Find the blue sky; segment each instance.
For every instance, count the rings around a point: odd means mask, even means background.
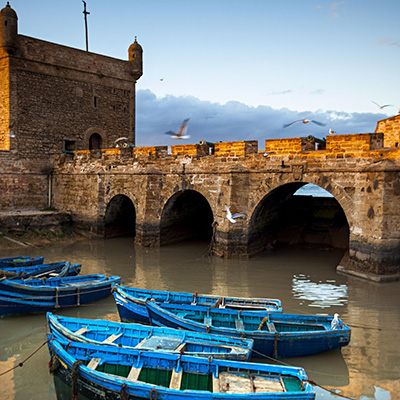
[[[163,132],[177,129],[183,119],[190,118],[188,133],[192,138],[178,143],[194,143],[201,139],[212,140],[259,140],[261,150],[265,138],[308,136],[325,137],[330,127],[338,133],[362,133],[374,131],[378,120],[397,114],[400,104],[400,81],[398,74],[400,63],[400,0],[357,0],[339,1],[317,0],[158,0],[88,0],[89,51],[127,60],[127,50],[136,35],[144,51],[144,74],[137,84],[137,145],[176,144]],[[76,48],[85,49],[83,6],[82,0],[11,0],[10,4],[19,16],[19,33]],[[303,118],[313,119],[327,124],[324,128],[313,124],[296,124],[284,129],[281,125]],[[394,105],[381,110],[373,102]]]

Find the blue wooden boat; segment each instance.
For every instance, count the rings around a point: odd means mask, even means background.
[[[0,268],[7,267],[23,267],[41,264],[43,264],[44,260],[43,256],[36,257],[22,256],[16,256],[14,257],[0,258]]]
[[[31,279],[27,280],[19,279],[11,279],[0,281],[0,315],[21,314],[48,311],[54,309],[77,306],[93,302],[101,299],[111,294],[113,286],[120,283],[121,278],[117,276],[108,277],[104,275],[96,274],[88,275],[74,276],[59,278],[50,278],[45,280],[39,279]]]
[[[46,277],[51,277],[74,276],[79,274],[81,269],[81,264],[76,263],[72,264],[66,261],[54,263],[44,264],[40,264],[32,266],[22,267],[4,267],[0,269],[0,279],[10,279],[21,278],[25,279],[31,277],[42,278]]]
[[[280,300],[274,299],[231,297],[193,293],[150,290],[126,287],[127,286],[117,286],[114,290],[114,296],[120,317],[122,321],[130,321],[146,323],[150,323],[146,305],[146,300],[152,300],[158,303],[169,302],[167,303],[208,305],[218,308],[227,308],[247,310],[270,311],[281,312],[282,309]]]
[[[131,348],[150,351],[158,351],[181,354],[247,361],[250,357],[253,341],[248,339],[236,338],[231,338],[219,335],[213,335],[179,330],[163,327],[154,327],[133,323],[124,323],[105,320],[95,320],[58,316],[48,312],[47,318],[50,331],[54,337],[65,340],[88,343],[98,345],[113,345],[119,347]]]
[[[159,352],[152,352],[107,346],[102,346],[58,340],[50,336],[49,347],[51,358],[49,365],[53,373],[56,391],[58,387],[57,382],[62,382],[71,389],[72,394],[63,393],[69,398],[79,398],[95,399],[164,400],[250,400],[292,400],[315,399],[315,393],[312,386],[308,381],[305,371],[301,368],[201,357],[197,357]]]
[[[253,357],[269,357],[280,358],[301,357],[315,354],[334,349],[339,349],[350,342],[351,329],[338,320],[339,325],[335,330],[332,326],[333,317],[325,316],[315,316],[296,314],[237,311],[229,309],[216,309],[208,307],[165,303],[157,304],[148,300],[147,305],[150,318],[153,325],[224,335],[232,337],[246,337],[254,340]]]

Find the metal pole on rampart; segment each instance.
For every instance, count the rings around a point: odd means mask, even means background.
[[[82,1],[84,5],[84,12],[83,10],[85,24],[85,28],[86,46],[86,50],[88,53],[88,32],[87,19],[87,15],[90,14],[90,13],[86,11],[86,2],[82,0]]]

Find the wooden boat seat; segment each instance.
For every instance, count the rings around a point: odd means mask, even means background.
[[[182,379],[183,369],[182,369],[178,372],[177,373],[175,369],[172,372],[169,388],[171,389],[180,390],[181,384]]]
[[[136,367],[132,367],[127,377],[127,380],[132,381],[137,381],[141,371],[142,367],[138,368]]]
[[[214,377],[214,374],[212,378],[213,388],[213,393],[219,393],[220,391],[220,385],[219,378]]]
[[[252,377],[246,374],[235,373],[227,372],[221,372],[219,378],[220,388],[220,392],[225,393],[235,393],[261,392],[281,392],[286,391],[280,379],[276,379],[264,376],[265,377],[257,376]]]
[[[81,328],[73,333],[80,335],[81,335],[85,333],[88,329],[87,327],[81,327]]]
[[[102,341],[104,342],[101,343],[112,343],[122,335],[122,333],[118,334],[113,334],[109,336],[109,337]]]
[[[101,358],[97,358],[95,357],[91,359],[88,364],[87,367],[94,370],[96,369],[101,360]]]
[[[185,347],[186,347],[186,343],[182,343],[178,345],[175,349],[175,351],[180,351],[178,352],[183,351],[184,351]]]

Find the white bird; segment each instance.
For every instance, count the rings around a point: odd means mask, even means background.
[[[321,126],[325,126],[326,124],[313,120],[305,119],[300,119],[302,120],[297,120],[292,122],[288,124],[284,124],[283,127],[284,128],[285,128],[299,122],[301,122],[305,124],[310,122],[314,122],[313,123]]]
[[[228,206],[229,205],[225,205],[226,210],[227,214],[226,216],[228,220],[232,223],[236,223],[237,221],[234,219],[240,217],[244,217],[247,215],[245,214],[232,214]]]
[[[117,139],[116,139],[114,143],[115,143],[117,148],[119,148],[120,144],[120,142],[124,141],[128,141],[129,139],[126,137],[121,137]]]
[[[334,134],[337,132],[332,130],[332,129],[329,129],[329,134]]]
[[[393,105],[388,104],[384,105],[380,105],[377,103],[373,101],[372,102],[376,105],[377,105],[379,109],[382,109],[386,107],[392,107]]]
[[[334,317],[331,323],[331,329],[334,330],[340,328],[340,322],[338,316],[339,318],[339,314],[335,313],[334,316]]]
[[[171,135],[172,139],[188,139],[191,137],[187,135],[186,134],[187,128],[189,121],[190,118],[184,120],[179,128],[177,133],[176,133],[172,131],[165,132],[166,135]]]

